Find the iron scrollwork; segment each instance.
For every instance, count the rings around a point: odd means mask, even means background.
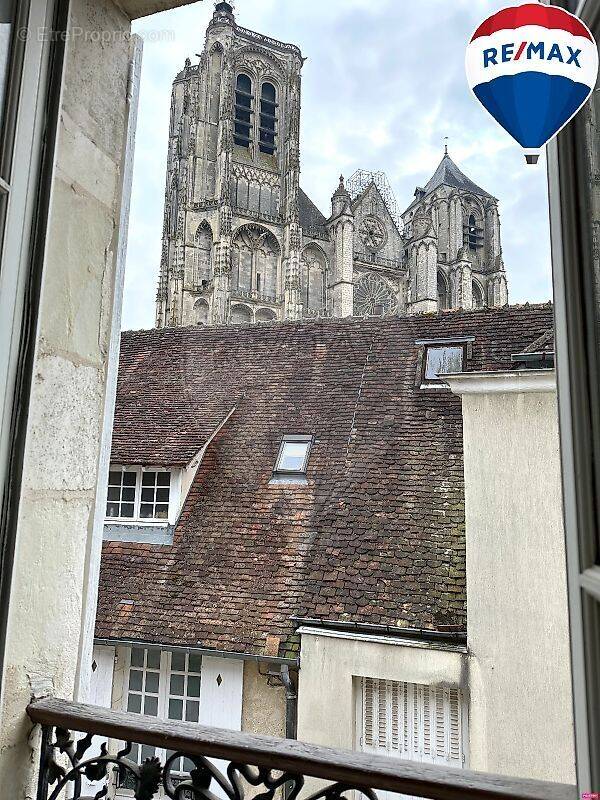
[[[100,784],[92,800],[100,800],[108,795],[110,778],[116,774],[118,786],[126,785],[132,789],[135,800],[149,800],[161,796],[176,800],[218,800],[221,795],[214,792],[218,786],[229,800],[245,800],[246,785],[264,790],[254,795],[254,800],[274,800],[276,792],[286,786],[285,800],[296,800],[305,783],[305,776],[231,761],[227,766],[226,775],[208,758],[179,751],[170,753],[163,767],[157,757],[148,758],[140,764],[129,758],[134,744],[128,743],[116,754],[110,754],[106,743],[101,743],[99,755],[85,756],[92,744],[93,734],[87,734],[77,742],[69,730],[58,728],[44,728],[43,737],[38,800],[57,800],[68,797],[74,800],[81,800],[84,778],[91,784]],[[352,800],[348,793],[357,790],[368,800],[378,800],[375,791],[341,783],[333,783],[308,796],[303,800]],[[185,776],[176,769],[182,757],[194,765]]]

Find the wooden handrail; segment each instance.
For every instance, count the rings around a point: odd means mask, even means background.
[[[294,740],[288,740],[209,727],[194,723],[160,720],[154,717],[119,711],[52,698],[33,700],[26,710],[31,720],[44,726],[56,726],[72,731],[90,733],[114,739],[210,757],[343,783],[362,789],[385,790],[439,800],[578,800],[576,786],[525,779],[521,779],[409,761],[360,752],[339,750]]]

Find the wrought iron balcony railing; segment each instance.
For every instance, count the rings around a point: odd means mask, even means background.
[[[247,786],[249,795],[272,800],[279,789],[286,787],[286,800],[295,800],[301,794],[303,800],[351,800],[353,790],[372,800],[377,800],[377,790],[442,800],[577,800],[576,786],[506,777],[402,760],[364,753],[336,750],[293,740],[285,740],[208,727],[192,723],[165,721],[152,717],[49,698],[31,702],[27,710],[30,720],[42,726],[41,758],[37,800],[57,800],[68,797],[78,800],[83,797],[82,786],[89,783],[98,787],[90,795],[97,800],[107,795],[109,782],[116,777],[120,785],[128,785],[137,800],[151,800],[161,794],[174,800],[216,800],[215,790],[232,800],[243,800]],[[134,743],[164,749],[168,755],[164,765],[155,757],[138,764],[130,757]],[[93,735],[124,744],[111,751],[108,743],[102,745],[100,754],[89,755]],[[305,791],[306,776],[326,782],[310,795]],[[184,756],[194,767],[184,776],[174,768]],[[224,773],[210,760],[215,758],[229,762]]]

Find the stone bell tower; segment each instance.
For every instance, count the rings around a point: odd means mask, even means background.
[[[157,327],[207,323],[248,322],[300,316],[301,232],[299,218],[299,141],[302,56],[298,48],[238,26],[229,2],[217,2],[207,29],[204,48],[199,63],[193,65],[189,59],[174,80],[172,92],[161,262],[156,307]]]
[[[502,257],[498,200],[469,179],[452,160],[446,148],[441,162],[424,188],[417,187],[414,200],[402,215],[409,274],[408,310],[415,313],[458,308],[467,309],[488,306],[502,306],[508,302],[507,280]]]

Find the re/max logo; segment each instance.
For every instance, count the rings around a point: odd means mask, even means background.
[[[571,64],[581,68],[579,60],[582,50],[566,46],[566,51],[557,43],[552,44],[546,51],[546,43],[542,41],[536,43],[523,41],[517,47],[517,43],[507,43],[498,48],[492,47],[483,50],[483,65],[485,69],[490,65],[496,65],[500,62],[518,61],[523,57],[528,60],[536,59],[549,61],[557,60],[562,63]]]

